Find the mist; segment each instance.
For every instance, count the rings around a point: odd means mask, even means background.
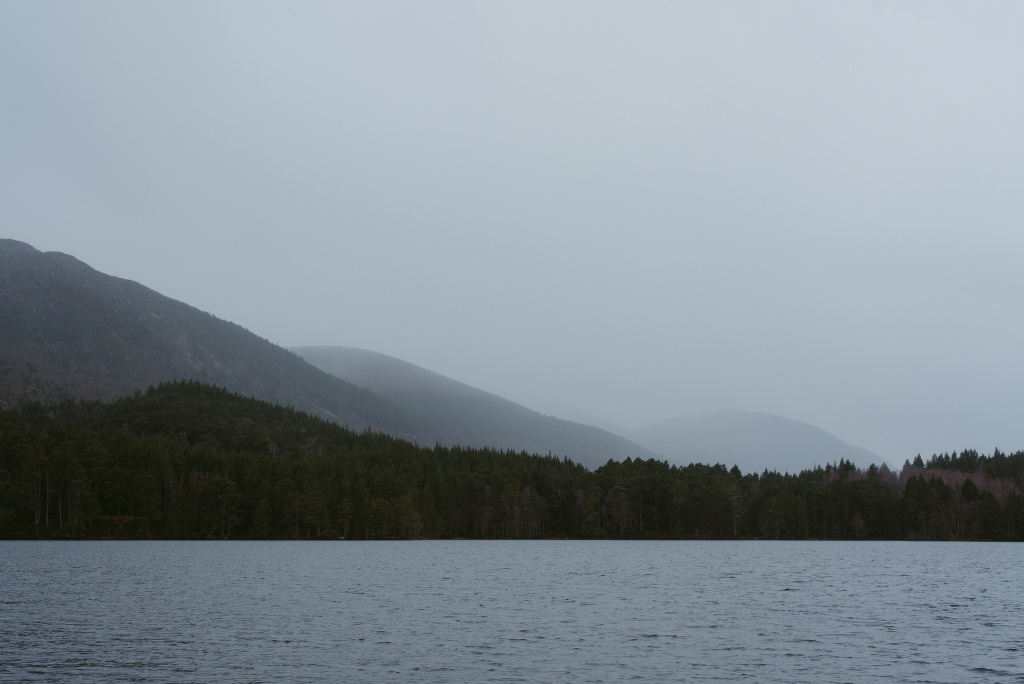
[[[1024,449],[1024,359],[1019,351],[1024,283],[1015,275],[1024,246],[1024,131],[1023,7],[1009,3],[557,3],[96,3],[7,2],[0,6],[0,197],[7,237],[75,256],[104,272],[133,280],[241,325],[282,346],[341,345],[380,351],[532,407],[563,405],[632,428],[696,411],[738,409],[771,413],[811,423],[894,463],[935,451]]]

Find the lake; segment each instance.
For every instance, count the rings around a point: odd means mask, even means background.
[[[978,543],[491,541],[355,542],[0,542],[0,682],[503,682],[718,681],[785,682],[1024,682],[1024,545]]]

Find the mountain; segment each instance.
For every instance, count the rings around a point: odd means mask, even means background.
[[[109,399],[134,393],[170,380],[195,380],[219,386],[239,394],[298,409],[359,430],[370,428],[429,447],[437,443],[568,456],[593,468],[611,459],[654,455],[623,438],[598,429],[546,417],[505,400],[400,361],[362,351],[359,363],[349,361],[347,368],[358,384],[315,367],[296,354],[261,338],[239,326],[162,295],[135,282],[103,274],[71,256],[55,252],[43,252],[16,240],[0,240],[0,409],[31,400],[52,402],[67,398]]]
[[[541,414],[504,399],[383,354],[344,347],[305,347],[290,352],[240,327],[133,282],[100,273],[70,255],[41,251],[21,242],[0,239],[0,407],[10,407],[27,400],[51,402],[66,398],[114,399],[171,380],[196,380],[220,386],[233,392],[292,407],[359,430],[371,428],[427,446],[437,443],[567,456],[590,467],[631,456],[645,459],[658,454],[676,463],[715,462],[738,466],[745,472],[774,468],[793,471],[843,458],[859,463],[881,460],[807,424],[770,415],[736,411],[697,414],[618,434]]]
[[[510,401],[401,360],[377,352],[345,347],[295,347],[293,351],[316,367],[392,401],[421,423],[432,426],[438,442],[473,447],[491,446],[500,449],[566,455],[590,467],[596,467],[612,459],[621,460],[627,456],[649,458],[654,456],[653,452],[622,437],[597,428],[543,415]]]
[[[220,386],[235,392],[309,412],[359,430],[370,427],[404,437],[420,436],[426,431],[392,403],[368,391],[324,373],[288,351],[240,327],[130,281],[103,274],[63,253],[39,251],[25,243],[0,239],[0,406],[8,407],[29,399],[50,402],[70,397],[108,399],[133,393],[172,379],[193,379]]]
[[[677,463],[720,463],[727,466],[738,465],[742,472],[761,472],[766,469],[792,473],[845,459],[863,467],[871,463],[882,464],[882,458],[868,451],[848,444],[825,431],[806,423],[770,414],[735,410],[696,413],[657,423],[644,428],[623,432],[629,438]]]

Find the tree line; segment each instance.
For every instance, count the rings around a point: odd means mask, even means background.
[[[898,475],[884,466],[861,469],[846,460],[794,474],[748,473],[721,465],[675,465],[653,459],[611,460],[593,472],[567,458],[485,449],[422,447],[372,431],[354,432],[322,419],[195,382],[176,382],[109,403],[69,401],[50,406],[33,403],[0,413],[0,538],[340,539],[492,538],[909,539],[1024,540],[1024,452],[983,454],[969,450],[906,462]]]

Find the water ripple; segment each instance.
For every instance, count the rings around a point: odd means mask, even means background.
[[[323,682],[606,682],[610,681],[903,682],[1024,682],[1024,546],[1005,544],[638,542],[531,542],[278,543],[266,542],[0,542],[0,682]]]

